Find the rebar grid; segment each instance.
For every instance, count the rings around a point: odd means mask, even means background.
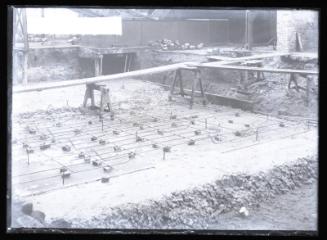
[[[148,113],[136,114],[131,115],[127,113],[119,114],[111,121],[109,113],[104,115],[103,132],[101,129],[101,124],[98,117],[94,116],[79,116],[77,120],[75,115],[71,116],[63,114],[66,117],[56,116],[66,126],[58,127],[53,124],[49,123],[34,125],[41,134],[47,132],[57,141],[53,144],[57,146],[59,142],[63,145],[68,144],[73,146],[74,152],[63,153],[65,158],[69,157],[73,161],[79,160],[82,162],[71,164],[65,164],[60,161],[63,154],[47,156],[46,151],[40,151],[44,157],[70,170],[73,175],[84,172],[96,171],[102,168],[102,166],[93,166],[79,159],[77,155],[79,151],[87,152],[93,158],[101,159],[102,163],[109,163],[114,167],[124,165],[135,159],[128,158],[128,154],[132,151],[137,151],[137,155],[161,150],[166,146],[172,147],[187,144],[188,140],[200,141],[209,139],[216,135],[221,135],[224,139],[222,144],[244,142],[249,141],[260,132],[260,139],[263,139],[273,131],[275,136],[280,136],[276,133],[283,133],[283,129],[278,125],[281,121],[285,123],[287,128],[296,130],[303,125],[300,123],[257,115],[250,116],[251,118],[263,120],[257,125],[256,120],[249,122],[242,121],[242,116],[235,117],[235,111],[230,110],[222,112],[205,113],[193,110],[189,110],[190,114],[181,116],[177,113],[177,119],[170,119],[168,107],[163,114],[157,115],[152,115]],[[59,171],[55,175],[50,173],[59,170],[61,167],[56,167],[13,176],[13,180],[20,178],[33,178],[28,180],[15,182],[14,184],[24,185],[36,182],[40,182],[48,179],[60,177]],[[23,138],[15,139],[19,143],[26,143],[35,148],[45,141],[40,139],[40,135],[26,135],[26,131],[22,129],[17,134],[24,134]],[[235,131],[248,129],[252,133],[241,137],[232,135]],[[100,145],[98,141],[94,142],[90,141],[91,136],[97,136],[99,139],[110,140],[106,145]],[[118,145],[122,148],[120,152],[115,152],[113,147]],[[51,116],[43,119],[57,122],[55,117]],[[82,133],[75,135],[74,129],[83,129]],[[136,134],[144,140],[140,142],[135,142]],[[80,170],[73,169],[79,166],[91,166]],[[33,123],[34,119],[28,121],[24,121],[25,126]],[[193,133],[197,130],[204,132],[198,136]],[[159,148],[153,149],[152,144],[157,144]],[[30,176],[39,174],[42,177],[36,178]],[[214,109],[210,107],[202,108],[209,111]],[[232,118],[235,123],[229,123],[227,120]],[[113,134],[114,130],[120,131],[118,135]],[[88,124],[90,117],[92,120],[92,125]],[[48,172],[50,176],[42,176],[42,175]],[[177,123],[176,127],[171,126],[172,123]],[[244,127],[245,124],[250,124],[248,128]],[[48,114],[43,113],[38,116],[39,117]],[[158,134],[159,129],[163,134]],[[234,127],[241,124],[242,127]],[[157,122],[152,121],[157,118]],[[144,129],[139,129],[141,125]],[[159,158],[162,154],[158,154]]]

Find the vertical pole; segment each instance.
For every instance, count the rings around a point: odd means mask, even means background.
[[[256,141],[258,141],[258,136],[259,138],[258,134],[259,130],[258,132],[258,127],[256,130]]]
[[[249,10],[246,10],[245,15],[245,27],[244,40],[244,44],[246,49],[248,49],[248,25],[249,21],[248,20],[248,16]]]
[[[27,77],[28,59],[28,52],[29,46],[28,41],[27,26],[26,9],[22,8],[21,11],[22,30],[24,44],[23,65],[23,74],[24,72],[23,79],[23,84],[27,84],[28,80]]]
[[[27,51],[24,50],[23,59],[23,83],[25,86],[28,82],[27,75],[28,62],[28,58]]]
[[[239,71],[240,73],[240,78],[239,85],[242,86],[244,82],[244,72],[243,71]]]
[[[165,160],[165,151],[163,151],[163,160]]]
[[[207,129],[207,117],[205,120],[205,129]]]
[[[84,97],[83,106],[84,107],[86,107],[87,102],[88,98],[92,97],[90,95],[90,85],[88,84],[86,84],[86,89]]]
[[[94,84],[92,84],[94,83],[90,84],[90,92],[91,102],[91,106],[94,107],[95,106],[94,91]]]
[[[196,80],[198,79],[194,78],[193,81],[192,86],[192,90],[190,104],[190,108],[192,109],[194,102],[194,93],[196,85]]]
[[[127,70],[128,54],[125,54],[124,68],[124,72],[128,71]]]
[[[129,58],[128,60],[128,54],[125,54],[124,70],[124,72],[127,72],[127,66],[128,62]],[[124,78],[122,81],[122,87],[124,90],[125,87],[124,82]]]
[[[170,91],[169,99],[170,101],[174,92],[175,87],[177,79],[178,78],[180,78],[180,69],[177,69],[175,72],[174,78],[171,86]]]
[[[103,55],[100,55],[99,60],[99,75],[102,75],[103,61]]]
[[[95,71],[94,75],[97,76],[99,76],[99,70],[100,72],[99,68],[100,70],[99,63],[99,58],[95,58],[94,61]]]
[[[64,186],[64,175],[62,173],[62,183]]]
[[[182,96],[183,98],[185,94],[183,86],[183,80],[181,75],[181,71],[179,71],[178,80],[179,78],[180,88],[180,92]]]
[[[204,91],[202,83],[201,74],[200,70],[197,70],[196,73],[196,78],[199,82],[200,89],[202,98],[206,98],[205,97]]]
[[[102,116],[101,118],[102,130],[103,133],[103,121],[104,121]]]
[[[29,166],[30,162],[28,149],[26,149],[27,157],[28,162],[27,162]]]
[[[252,50],[253,38],[253,12],[249,10],[248,15],[248,27],[247,31],[248,37],[248,49],[251,50]]]
[[[244,88],[245,90],[248,83],[248,79],[249,71],[246,70],[244,73],[244,78],[243,82],[244,81],[242,86],[243,90]]]
[[[310,76],[309,75],[306,79],[306,104],[309,108],[310,105],[311,99],[311,90],[313,83],[313,78]]]

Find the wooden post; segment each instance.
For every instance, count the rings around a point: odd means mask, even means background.
[[[251,50],[252,49],[253,39],[253,21],[254,17],[253,16],[253,12],[250,10],[246,10],[245,21],[245,46],[247,50]]]
[[[196,84],[196,80],[198,79],[194,78],[193,77],[192,89],[190,103],[190,108],[192,109],[194,102],[194,95]]]
[[[313,84],[313,77],[311,76],[307,76],[306,81],[306,104],[309,108],[310,105],[311,99],[311,92]]]
[[[27,29],[27,22],[26,13],[26,9],[21,9],[22,19],[22,31],[24,44],[23,57],[23,84],[27,84],[28,80],[27,76],[28,62],[28,53],[29,47]]]
[[[128,56],[128,54],[125,54],[124,68],[124,72],[128,71],[127,70]]]
[[[90,97],[91,101],[91,105],[92,107],[95,106],[94,93],[94,84],[90,83],[92,84],[86,84],[86,89],[84,97],[83,106],[84,107],[86,107],[87,101]]]
[[[179,79],[180,87],[180,93],[182,96],[183,98],[185,94],[183,86],[183,82],[181,72],[181,70],[179,70],[178,81]]]
[[[296,51],[302,52],[303,50],[303,46],[301,38],[298,32],[296,32]]]
[[[246,89],[246,87],[248,83],[248,78],[249,72],[247,69],[244,73],[244,81],[242,87],[242,89]]]
[[[127,70],[127,65],[129,61],[128,54],[125,54],[124,68],[123,72],[126,72],[130,70]],[[121,88],[124,89],[125,89],[124,80],[123,78],[122,80],[122,84]],[[129,69],[129,66],[128,67]]]
[[[111,110],[111,105],[109,93],[109,88],[106,88],[101,86],[100,89],[101,96],[100,103],[100,111],[103,112],[105,107],[108,107],[108,110],[111,111],[112,109]]]
[[[28,163],[28,166],[30,162],[29,157],[29,153],[27,148],[26,150]]]
[[[174,78],[170,89],[169,99],[170,101],[172,100],[172,96],[174,93],[175,86],[178,78],[180,78],[180,69],[177,69],[175,72]]]
[[[101,55],[98,56],[98,57],[94,59],[95,67],[95,76],[99,76],[102,75],[102,60],[103,56]]]
[[[196,78],[199,83],[201,93],[203,104],[204,105],[206,105],[207,101],[203,87],[201,76],[201,72],[198,68],[196,71]]]
[[[248,14],[249,10],[246,10],[245,13],[245,24],[244,39],[244,45],[247,50],[248,48],[248,22],[249,24],[248,18]]]
[[[103,55],[100,55],[99,60],[99,75],[102,75],[103,67]]]
[[[101,119],[102,131],[103,133],[103,125],[104,121],[102,116],[101,114]]]
[[[23,76],[23,83],[25,86],[28,82],[27,74],[28,62],[28,52],[27,50],[25,51],[24,49],[23,60],[23,72],[22,70]]]

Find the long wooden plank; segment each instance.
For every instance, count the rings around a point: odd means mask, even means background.
[[[261,54],[255,55],[242,57],[225,59],[224,61],[218,63],[221,64],[229,64],[241,62],[248,60],[251,60],[268,58],[280,56],[286,56],[291,54],[288,52],[271,52],[273,53]],[[221,56],[210,56],[211,59],[222,60]]]
[[[220,62],[212,62],[208,63],[204,63],[196,65],[199,67],[206,68],[231,69],[232,70],[244,70],[262,72],[282,73],[296,73],[303,74],[318,75],[319,73],[318,71],[306,70],[286,69],[266,68],[251,67],[241,66],[233,66],[221,64]]]
[[[42,83],[33,85],[23,86],[17,86],[13,87],[13,93],[19,93],[35,91],[39,91],[48,89],[61,88],[92,83],[104,82],[107,81],[125,78],[129,78],[138,76],[147,75],[164,72],[171,71],[187,66],[189,64],[195,64],[192,62],[184,62],[180,63],[151,68],[121,73],[109,75],[100,76],[89,78],[80,79],[55,82]]]
[[[313,59],[318,59],[318,53],[312,52],[293,52],[291,55],[291,56],[296,57],[301,57]]]
[[[208,56],[206,57],[210,60],[227,61],[234,60],[236,59],[232,57],[220,56],[213,55],[212,56]]]

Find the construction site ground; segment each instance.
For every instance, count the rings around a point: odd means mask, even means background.
[[[95,112],[81,107],[86,86],[74,87],[13,95],[12,138],[12,182],[13,198],[34,203],[35,208],[45,213],[47,222],[56,219],[62,218],[73,223],[75,227],[86,226],[93,228],[100,227],[128,227],[137,227],[137,221],[122,218],[114,224],[117,209],[120,209],[120,216],[124,216],[124,206],[128,206],[125,214],[130,213],[140,203],[142,207],[153,206],[153,201],[163,203],[175,193],[185,192],[189,194],[194,189],[211,184],[232,176],[258,176],[268,174],[279,166],[290,166],[287,171],[302,158],[312,159],[301,163],[304,169],[317,169],[317,128],[305,121],[292,121],[216,105],[196,103],[191,110],[187,100],[177,96],[168,102],[168,92],[153,83],[130,79],[108,82],[114,113],[114,118],[108,111],[104,115],[103,123]],[[244,227],[248,229],[255,228],[258,219],[254,218],[246,220],[252,226],[243,225],[229,217],[228,213],[233,214],[239,206],[248,203],[245,191],[235,189],[237,185],[231,185],[240,201],[234,204],[234,208],[224,208],[226,222],[233,221],[235,230]],[[77,156],[82,152],[91,155],[91,160],[99,160],[102,166],[93,166]],[[59,169],[66,166],[72,175],[63,182]],[[314,174],[303,174],[310,180],[308,184],[315,190]],[[106,174],[102,167],[108,163],[114,170]],[[314,215],[309,215],[313,218],[308,220],[306,229],[313,227]],[[28,144],[35,152],[27,154],[23,145]],[[44,142],[52,144],[50,148],[43,150],[39,148]],[[167,216],[175,209],[168,203],[166,210]],[[180,228],[193,226],[197,223],[180,223]],[[208,211],[210,204],[199,204],[204,212]],[[285,194],[285,199],[279,198],[287,205],[292,203]],[[109,177],[110,181],[106,184],[101,182],[101,177]],[[301,180],[293,180],[296,186],[301,187]],[[62,150],[62,146],[69,146],[71,150],[66,152]],[[261,214],[266,213],[264,208],[255,211]],[[171,147],[171,151],[163,152],[164,147]],[[28,128],[37,130],[32,134],[28,132]],[[215,228],[214,223],[205,228]],[[150,227],[157,227],[148,220]],[[136,157],[129,157],[133,151]],[[268,228],[272,225],[266,225],[261,228]],[[251,208],[251,204],[244,207]],[[98,138],[92,141],[92,137]]]

